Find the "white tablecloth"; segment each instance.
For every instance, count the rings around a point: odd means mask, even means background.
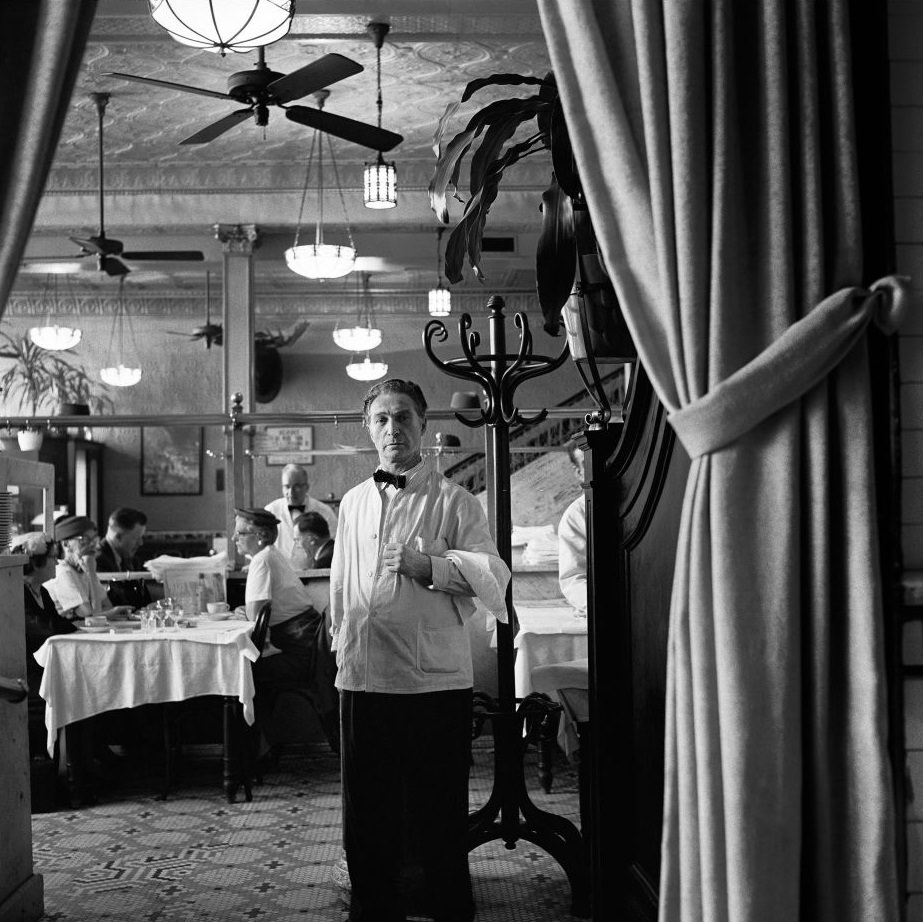
[[[532,603],[515,605],[520,628],[513,641],[516,650],[515,669],[515,695],[521,699],[536,690],[533,685],[532,670],[539,666],[584,658],[588,656],[587,620],[563,600],[543,604]]]
[[[249,636],[253,623],[232,620],[216,622],[199,621],[195,627],[164,633],[142,633],[137,628],[95,633],[83,632],[50,637],[33,656],[45,670],[39,692],[45,703],[48,754],[52,755],[59,728],[106,711],[152,703],[179,701],[203,695],[233,696],[242,703],[245,720],[252,725],[254,688],[251,665],[259,655]]]
[[[588,658],[581,658],[576,660],[566,661],[538,666],[533,670],[531,678],[534,690],[545,693],[562,704],[563,712],[562,730],[564,734],[559,733],[559,741],[568,757],[579,749],[579,737],[576,727],[577,722],[588,721]]]

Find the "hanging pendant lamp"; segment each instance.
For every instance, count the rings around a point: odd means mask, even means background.
[[[372,361],[367,352],[365,358],[360,361],[354,357],[350,363],[346,365],[346,371],[349,377],[355,380],[364,381],[369,381],[376,380],[384,376],[388,371],[388,364],[380,361]]]
[[[79,327],[52,323],[52,315],[60,314],[61,308],[58,299],[58,288],[57,275],[49,274],[47,279],[44,297],[46,304],[46,315],[44,325],[29,328],[29,337],[36,346],[49,351],[61,351],[73,348],[81,341],[82,333]],[[76,297],[74,301],[76,310]]]
[[[364,169],[364,203],[367,208],[376,209],[388,209],[397,205],[396,170],[394,161],[386,162],[381,151],[374,163],[366,163]],[[377,94],[378,128],[381,129],[383,104],[381,86],[381,49],[390,27],[387,23],[373,22],[368,24],[367,31],[372,35],[376,49],[377,71]]]
[[[107,366],[100,368],[100,378],[108,385],[120,387],[128,387],[136,385],[142,377],[142,370],[139,363],[131,362],[125,347],[124,327],[127,314],[124,295],[124,286],[125,276],[120,276],[118,296],[107,353]],[[129,336],[136,357],[138,353],[129,320]],[[113,340],[118,339],[115,361],[113,361]]]
[[[286,35],[289,31],[294,13],[295,0],[149,0],[151,16],[155,22],[166,30],[174,39],[182,44],[215,52],[224,56],[227,51],[243,53],[274,43]]]
[[[451,292],[443,284],[441,273],[441,240],[445,228],[439,227],[437,234],[436,260],[437,278],[437,283],[435,288],[428,290],[428,311],[430,315],[437,317],[448,316],[451,312]]]
[[[352,237],[332,145],[328,134],[315,130],[310,147],[304,184],[293,246],[285,251],[286,264],[293,271],[307,278],[323,280],[343,277],[353,270],[357,254]],[[337,190],[343,211],[349,246],[324,243],[324,205],[323,146],[325,138],[333,168]],[[315,150],[317,150],[318,178],[318,214],[314,244],[299,244],[301,226],[310,179]],[[320,110],[329,95],[329,89],[314,94]]]
[[[374,307],[369,292],[369,285],[370,273],[366,272],[360,274],[360,287],[357,291],[357,314],[355,326],[340,327],[338,323],[332,334],[335,344],[346,351],[355,353],[360,352],[366,352],[379,346],[382,341],[382,331],[374,321]]]

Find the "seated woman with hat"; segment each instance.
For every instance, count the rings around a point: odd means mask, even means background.
[[[59,612],[69,620],[102,614],[110,620],[124,620],[132,610],[131,606],[114,606],[96,575],[96,555],[99,549],[98,535],[96,523],[88,517],[75,515],[59,518],[55,524],[55,537],[64,554],[57,566],[54,579],[48,587]]]
[[[269,742],[272,710],[280,693],[293,688],[305,693],[314,706],[331,747],[337,752],[339,745],[339,699],[334,684],[336,671],[335,658],[330,646],[329,624],[325,615],[313,608],[310,595],[286,557],[274,545],[278,532],[279,519],[264,509],[235,509],[235,531],[233,536],[239,553],[250,559],[245,586],[245,601],[248,619],[255,620],[261,606],[268,600],[271,604],[268,635],[261,659],[253,666],[258,721]]]

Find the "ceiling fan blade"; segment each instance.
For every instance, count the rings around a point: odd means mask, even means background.
[[[337,137],[369,148],[375,151],[387,152],[403,141],[403,136],[375,126],[305,106],[293,106],[285,109],[286,117],[300,124],[323,131]]]
[[[141,251],[123,252],[120,254],[123,259],[129,261],[143,261],[147,260],[156,261],[204,261],[204,254],[200,251],[185,250],[179,251],[164,251]]]
[[[250,115],[253,110],[249,109],[238,110],[213,123],[191,136],[181,141],[181,145],[208,143],[232,128]]]
[[[131,270],[120,260],[113,256],[100,256],[98,261],[100,269],[110,276],[117,277],[127,275]]]
[[[179,91],[221,99],[232,99],[235,98],[226,93],[177,83],[116,72],[107,72],[100,76],[111,77],[128,81],[168,88]]]
[[[287,103],[305,96],[364,70],[363,66],[356,62],[339,54],[330,53],[307,65],[268,84],[266,91],[280,103]]]
[[[121,241],[110,239],[102,235],[94,237],[83,238],[72,236],[68,238],[83,250],[85,254],[90,254],[100,256],[113,256],[121,254],[122,250],[122,245]]]

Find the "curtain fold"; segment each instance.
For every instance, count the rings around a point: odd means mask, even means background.
[[[878,569],[869,372],[863,331],[877,308],[863,288],[857,174],[854,155],[848,0],[539,0],[539,8],[594,226],[644,367],[682,435],[696,443],[684,502],[671,605],[660,904],[662,922],[834,922],[898,919],[894,818],[887,747],[881,585]],[[724,429],[728,404],[737,418],[727,439],[698,428]],[[748,400],[764,408],[746,421]]]
[[[0,246],[0,319],[5,311],[7,299],[24,252],[67,111],[98,0],[33,0],[14,2],[0,3],[0,60],[10,81],[9,92],[0,95],[0,122],[4,127],[0,144]]]

